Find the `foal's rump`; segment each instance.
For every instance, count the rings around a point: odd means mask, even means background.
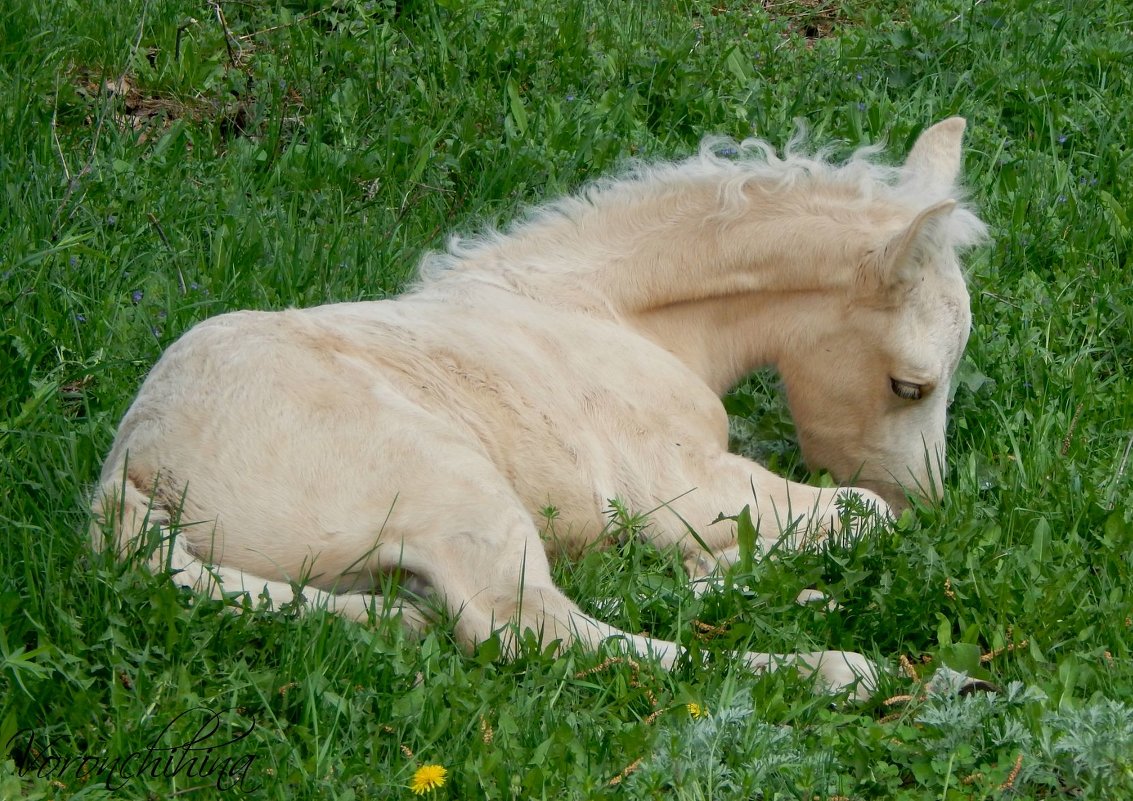
[[[169,349],[153,370],[126,416],[102,474],[98,512],[108,517],[107,499],[147,510],[151,522],[162,524],[177,516],[180,535],[192,549],[210,560],[264,576],[295,580],[305,577],[315,586],[340,585],[342,577],[364,573],[381,535],[411,483],[382,480],[407,470],[423,471],[421,453],[433,450],[438,439],[455,436],[439,421],[405,398],[381,372],[359,365],[349,343],[302,312],[236,313],[213,318],[196,326]],[[141,524],[119,520],[116,545],[121,548],[141,533]]]

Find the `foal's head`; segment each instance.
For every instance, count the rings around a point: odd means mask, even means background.
[[[805,346],[781,358],[778,367],[784,379],[805,460],[813,468],[826,468],[839,480],[873,490],[898,507],[906,505],[905,490],[928,498],[939,494],[943,472],[946,413],[951,379],[966,346],[971,319],[969,298],[955,249],[980,239],[984,226],[953,199],[961,158],[962,119],[953,118],[927,129],[915,143],[896,184],[878,192],[880,230],[858,257],[849,291],[830,303],[827,318],[813,328]]]

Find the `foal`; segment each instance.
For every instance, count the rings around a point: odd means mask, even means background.
[[[472,645],[513,624],[566,644],[577,639],[591,648],[612,637],[670,667],[681,652],[676,644],[623,632],[586,615],[552,583],[548,558],[574,555],[602,537],[610,500],[653,514],[646,535],[660,547],[678,545],[694,578],[738,558],[735,525],[714,520],[750,505],[763,545],[784,540],[789,547],[841,526],[840,502],[854,495],[883,513],[909,489],[927,492],[940,485],[948,383],[966,344],[970,304],[955,251],[980,239],[984,226],[956,200],[964,120],[953,117],[924,131],[901,168],[885,168],[858,156],[839,166],[746,141],[740,159],[724,159],[709,146],[687,161],[640,166],[541,208],[508,231],[452,242],[447,253],[425,258],[417,286],[398,299],[271,312],[234,312],[202,322],[186,333],[156,364],[122,422],[94,499],[96,545],[109,532],[116,550],[139,546],[154,525],[163,539],[150,561],[156,569],[172,568],[176,581],[215,595],[266,592],[274,604],[292,602],[299,583],[307,601],[359,620],[390,606],[415,630],[427,624],[425,598],[453,614],[458,640]],[[807,462],[864,488],[821,489],[790,482],[727,450],[727,417],[718,398],[739,379],[763,364],[779,368]],[[867,693],[875,678],[871,663],[857,653],[745,654],[755,670],[793,663],[827,687]],[[397,571],[411,591],[391,600],[378,596],[382,576]],[[553,527],[542,531],[536,521],[548,505],[558,510]]]

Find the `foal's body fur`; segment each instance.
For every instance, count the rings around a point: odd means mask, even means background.
[[[679,646],[619,631],[584,614],[551,581],[548,557],[576,554],[602,537],[611,499],[653,516],[647,534],[657,545],[683,548],[691,575],[703,575],[736,557],[735,527],[712,521],[751,505],[763,540],[799,545],[808,534],[840,527],[836,501],[851,493],[884,510],[883,498],[865,489],[820,489],[789,482],[727,451],[727,418],[718,397],[752,368],[779,365],[807,454],[846,480],[859,471],[892,500],[898,483],[938,480],[940,470],[924,463],[924,448],[943,450],[943,403],[894,402],[889,382],[866,404],[854,401],[855,376],[821,388],[805,386],[831,341],[855,353],[885,351],[915,377],[886,377],[901,384],[945,388],[967,338],[967,297],[952,249],[978,235],[979,223],[952,200],[963,121],[949,120],[927,131],[895,182],[878,182],[883,170],[860,162],[839,169],[805,158],[731,163],[711,155],[637,172],[550,207],[509,233],[489,236],[426,262],[419,286],[397,300],[338,304],[303,310],[230,313],[198,324],[171,347],[154,368],[121,425],[96,498],[96,542],[109,524],[119,548],[138,542],[155,523],[176,533],[153,557],[155,567],[170,563],[179,581],[213,592],[267,592],[276,605],[293,600],[295,582],[306,581],[306,599],[357,619],[393,604],[412,628],[427,622],[420,606],[375,596],[384,574],[401,571],[415,591],[435,597],[455,616],[458,639],[473,645],[509,623],[541,632],[546,641],[625,639],[631,649],[674,663]],[[854,653],[824,652],[798,655],[747,654],[756,669],[791,660],[835,689],[873,678],[870,663]],[[898,340],[916,330],[937,342],[894,342],[885,315],[900,320]],[[854,429],[839,436],[829,420]],[[541,510],[557,510],[550,526]]]

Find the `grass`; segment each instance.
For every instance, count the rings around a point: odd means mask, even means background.
[[[0,798],[408,798],[416,769],[436,763],[448,773],[431,798],[873,799],[1127,798],[1133,795],[1133,222],[1133,14],[1123,0],[781,2],[600,3],[593,0],[280,0],[253,2],[11,0],[0,11],[0,754]],[[969,259],[975,328],[954,392],[944,505],[907,515],[891,533],[754,566],[725,591],[694,598],[674,557],[632,541],[557,569],[560,583],[614,624],[685,641],[708,661],[672,672],[573,650],[559,657],[530,641],[518,659],[501,661],[495,642],[463,655],[442,625],[416,643],[387,621],[367,628],[320,615],[224,614],[220,604],[186,595],[167,580],[92,552],[86,540],[87,494],[119,419],[152,361],[192,323],[222,311],[385,297],[403,286],[420,254],[452,232],[511,217],[522,204],[558,194],[634,155],[685,155],[706,132],[786,141],[800,117],[818,141],[854,145],[885,140],[900,155],[926,124],[954,113],[968,117],[967,182],[995,240]],[[902,655],[923,681],[941,664],[994,682],[1003,692],[959,696],[895,670],[873,703],[833,706],[790,673],[753,677],[729,660],[728,649],[751,643],[766,651],[817,647],[861,649],[894,667]],[[794,476],[804,475],[774,378],[759,374],[728,397],[737,447]],[[199,761],[129,779],[126,756],[152,747],[163,757]],[[843,604],[831,613],[792,604],[798,590],[813,584]],[[193,752],[169,750],[211,730]]]

